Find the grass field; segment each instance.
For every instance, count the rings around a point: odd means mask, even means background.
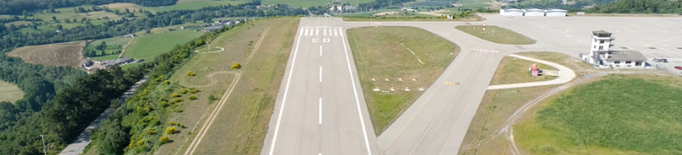
[[[429,32],[421,29],[410,27],[384,27],[372,28],[356,28],[348,30],[349,41],[357,67],[365,98],[374,126],[375,132],[379,135],[408,107],[424,92],[417,90],[421,87],[427,89],[459,53],[459,47],[451,42]],[[396,88],[394,92],[373,92],[374,87],[386,91],[392,87]],[[387,78],[391,79],[389,82],[383,81]],[[404,91],[406,87],[413,91]],[[422,46],[427,43],[431,46]],[[402,82],[397,80],[402,77]],[[373,77],[376,81],[372,82]]]
[[[532,87],[512,89],[490,90],[486,92],[463,142],[462,149],[461,147],[459,155],[470,155],[477,154],[481,155],[494,154],[510,154],[509,145],[508,141],[504,135],[497,135],[498,131],[500,130],[507,119],[518,109],[523,105],[528,102],[557,87],[557,85],[550,86]],[[551,52],[526,52],[515,54],[519,55],[526,56],[557,63],[576,71],[576,74],[592,72],[590,66],[582,61],[564,54]],[[505,63],[503,58],[491,81],[491,84],[508,83],[508,79],[520,79],[528,76],[527,71],[528,64],[517,63],[509,64]],[[522,74],[509,73],[503,68],[526,68]],[[515,66],[507,66],[509,65],[517,65]]]
[[[24,93],[20,88],[19,90],[18,86],[11,83],[3,82],[5,81],[0,81],[0,102],[3,101],[14,102],[18,100],[23,98],[24,94]]]
[[[28,46],[17,48],[10,52],[5,55],[12,57],[20,57],[24,61],[28,63],[37,64],[42,64],[48,66],[69,66],[77,68],[79,67],[81,62],[82,56],[81,52],[84,45],[85,47],[85,42],[81,41],[77,41],[75,42],[62,43],[34,46]]]
[[[500,27],[487,25],[485,28],[486,32],[482,30],[482,25],[473,25],[469,26],[467,25],[465,26],[456,26],[456,29],[460,30],[464,32],[482,39],[492,42],[502,44],[523,45],[534,44],[536,41],[523,35],[517,33],[508,29],[502,28]]]
[[[9,25],[14,24],[16,26],[24,25],[28,25],[32,23],[28,21],[13,21],[15,22],[10,22],[3,24],[6,26],[11,26]]]
[[[36,30],[29,28],[23,28],[19,30],[20,32],[25,33],[37,33],[42,32],[55,31],[56,29],[56,28],[48,26],[46,26],[40,25],[42,26],[37,26],[37,30]]]
[[[117,59],[119,54],[112,53],[112,52],[121,51],[129,42],[133,40],[133,38],[125,37],[114,37],[116,38],[112,38],[102,39],[96,40],[90,43],[86,46],[85,50],[94,50],[99,54],[100,51],[95,49],[95,47],[99,45],[103,42],[105,42],[107,46],[108,47],[104,50],[106,55],[99,55],[95,57],[90,57],[91,59],[96,60],[110,60]]]
[[[298,26],[298,18],[280,18],[272,20],[259,20],[252,26],[247,24],[222,34],[212,41],[212,47],[220,46],[225,47],[232,47],[222,52],[214,53],[201,53],[194,56],[186,63],[171,77],[171,81],[188,86],[195,86],[207,91],[200,92],[200,103],[184,109],[182,114],[172,117],[171,120],[176,120],[187,124],[189,131],[172,138],[176,141],[160,148],[158,154],[181,154],[185,152],[200,128],[205,122],[207,117],[218,104],[218,99],[213,103],[209,104],[206,97],[212,94],[220,99],[235,75],[239,74],[240,78],[234,89],[201,142],[194,154],[257,154],[261,149],[262,145],[277,95],[295,33]],[[243,67],[240,71],[229,68],[234,63],[241,63]],[[252,50],[262,36],[262,43],[253,54]],[[196,76],[190,77],[186,76],[189,71],[196,72]],[[247,64],[244,60],[252,53],[252,58]],[[200,52],[206,50],[199,48]],[[267,31],[268,27],[272,28]]]
[[[532,113],[529,120],[521,122],[514,126],[514,136],[518,146],[524,149],[529,154],[549,154],[553,155],[566,154],[682,154],[682,140],[682,120],[679,116],[679,112],[682,111],[682,100],[679,96],[682,92],[682,78],[671,76],[639,75],[609,75],[599,81],[576,87],[551,99],[544,101],[536,113]]]
[[[183,44],[186,42],[202,35],[204,33],[187,30],[179,30],[165,33],[149,35],[141,36],[135,38],[133,43],[129,45],[123,55],[125,57],[131,57],[137,60],[142,59],[149,60],[153,60],[154,58],[162,53],[170,51],[176,45]]]
[[[131,3],[115,3],[104,5],[112,9],[117,9],[124,10],[127,8],[132,11],[132,10],[136,10],[140,9],[149,11],[154,12],[177,10],[199,9],[204,7],[224,5],[229,5],[227,4],[235,5],[244,3],[252,1],[242,1],[220,0],[181,0],[175,5],[170,6],[152,7],[146,7],[138,5]]]
[[[556,76],[541,76],[535,77],[531,76],[531,72],[527,70],[534,64],[537,64],[538,68],[542,70],[557,70],[557,69],[547,65],[543,64],[508,56],[503,58],[496,72],[503,72],[498,74],[502,76],[500,80],[495,80],[490,83],[490,85],[506,84],[517,83],[529,82],[546,81],[556,79]]]
[[[53,25],[58,25],[56,24],[62,25],[64,29],[67,29],[81,25],[82,18],[89,19],[93,25],[100,25],[109,20],[116,20],[121,18],[121,17],[113,13],[102,11],[91,12],[85,13],[77,13],[73,11],[74,7],[66,8],[57,9],[61,12],[57,13],[38,13],[32,16],[35,18],[39,18],[45,21],[49,21]],[[75,23],[68,23],[64,22],[64,19],[68,19],[71,20],[75,19],[78,21]],[[52,16],[56,17],[59,23],[52,22]],[[102,19],[106,17],[107,19]],[[86,7],[88,6],[83,6]]]

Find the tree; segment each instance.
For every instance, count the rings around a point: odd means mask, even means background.
[[[53,16],[50,18],[54,21],[57,21],[57,18],[54,16]]]
[[[106,55],[105,51],[100,51],[100,55],[102,56]]]
[[[107,47],[106,43],[107,42],[103,41],[98,45],[97,44],[96,49],[101,50],[105,50]]]

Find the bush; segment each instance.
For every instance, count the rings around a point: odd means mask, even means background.
[[[168,102],[164,101],[162,101],[161,104],[163,107],[166,107],[170,105]]]
[[[210,94],[209,98],[208,96],[208,100],[209,104],[213,103],[216,99],[216,98],[213,94]]]
[[[234,63],[231,68],[234,69],[240,69],[241,67],[242,66],[238,63]]]
[[[195,76],[196,74],[190,71],[186,74],[189,76]]]
[[[169,125],[174,126],[176,123],[172,121],[169,123]]]
[[[167,136],[164,136],[160,138],[159,142],[162,144],[163,144],[167,143],[171,141]]]
[[[190,100],[194,100],[198,98],[194,95],[192,95],[188,98],[190,98]]]
[[[166,134],[173,134],[177,132],[176,128],[174,127],[168,127],[166,130]]]
[[[176,103],[178,103],[182,101],[183,100],[179,98],[175,98],[174,101]]]
[[[177,93],[173,93],[172,96],[174,98],[180,97],[181,96]]]
[[[166,80],[162,83],[166,84],[170,84],[170,81]]]
[[[185,94],[187,93],[187,89],[186,91],[183,87],[180,91],[180,93]]]

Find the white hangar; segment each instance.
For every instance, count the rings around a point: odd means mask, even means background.
[[[566,10],[558,9],[548,9],[550,10],[545,10],[546,14],[546,16],[551,17],[565,17],[567,12]]]
[[[545,16],[545,10],[539,9],[526,9],[522,10],[524,11],[524,16]]]
[[[519,9],[515,9],[511,8],[513,9],[500,9],[500,15],[505,16],[511,16],[509,17],[518,16],[523,16],[524,13],[523,10]]]
[[[500,9],[500,15],[505,16],[511,17],[518,16],[537,16],[556,17],[565,17],[567,13],[567,10],[557,9],[550,9],[544,10],[546,9],[521,9],[510,8],[506,9]]]

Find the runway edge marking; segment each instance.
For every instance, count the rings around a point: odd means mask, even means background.
[[[279,112],[274,134],[269,153],[269,155],[273,155],[273,153],[275,146],[277,138],[278,132],[281,122],[284,108],[286,101],[290,83],[295,67],[296,58],[298,50],[300,44],[301,36],[297,39],[296,47],[294,51],[294,52],[291,69],[288,76],[287,83],[286,85],[284,94],[282,104],[280,107],[280,111]]]
[[[359,100],[357,90],[355,83],[353,79],[353,75],[347,48],[347,45],[344,39],[341,39],[343,43],[344,51],[346,56],[347,64],[349,70],[349,74],[351,81],[354,93],[356,103],[359,116],[363,133],[365,145],[368,153],[368,155],[372,155],[371,150],[369,146],[368,138],[365,125],[364,119],[362,115],[361,107],[359,103]],[[343,38],[343,32],[341,28],[339,28],[341,36]]]

